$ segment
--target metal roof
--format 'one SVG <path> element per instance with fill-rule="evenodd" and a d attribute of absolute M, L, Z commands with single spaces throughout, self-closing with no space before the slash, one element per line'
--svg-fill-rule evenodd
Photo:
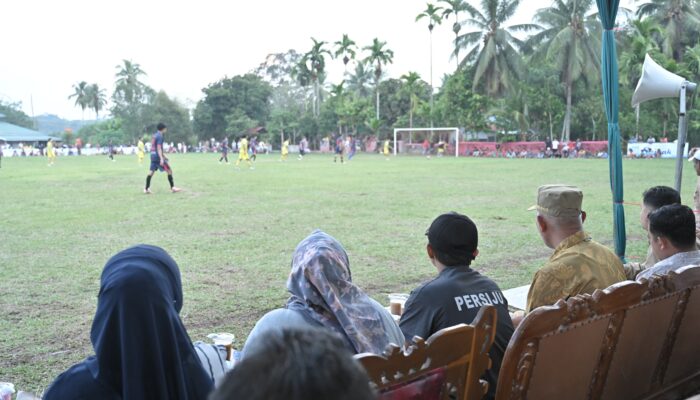
<path fill-rule="evenodd" d="M 34 130 L 11 124 L 6 122 L 0 121 L 0 140 L 7 142 L 38 142 L 47 141 L 51 139 L 59 141 L 62 139 L 57 137 L 48 135 Z"/>

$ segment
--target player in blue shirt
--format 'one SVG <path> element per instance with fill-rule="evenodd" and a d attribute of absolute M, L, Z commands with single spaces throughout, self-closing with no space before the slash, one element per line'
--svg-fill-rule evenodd
<path fill-rule="evenodd" d="M 151 178 L 156 170 L 164 171 L 167 173 L 172 193 L 174 193 L 181 191 L 181 189 L 174 186 L 174 182 L 171 169 L 168 163 L 168 159 L 164 156 L 163 147 L 164 135 L 167 131 L 166 125 L 160 122 L 157 126 L 157 132 L 153 135 L 151 145 L 151 158 L 150 171 L 146 179 L 146 185 L 144 191 L 145 194 L 152 194 L 150 188 Z"/>

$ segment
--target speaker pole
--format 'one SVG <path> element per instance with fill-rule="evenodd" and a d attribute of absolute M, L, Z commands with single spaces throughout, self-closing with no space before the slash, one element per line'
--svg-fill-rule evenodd
<path fill-rule="evenodd" d="M 675 189 L 680 193 L 681 189 L 684 154 L 687 132 L 686 100 L 686 91 L 689 81 L 684 81 L 681 87 L 680 93 L 679 116 L 677 148 L 677 155 L 675 177 Z"/>

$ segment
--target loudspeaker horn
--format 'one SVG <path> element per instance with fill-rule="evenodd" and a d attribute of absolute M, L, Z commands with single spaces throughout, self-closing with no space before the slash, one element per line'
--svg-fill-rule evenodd
<path fill-rule="evenodd" d="M 670 72 L 666 70 L 655 62 L 648 54 L 646 54 L 641 77 L 638 83 L 632 98 L 632 106 L 634 107 L 643 102 L 650 100 L 659 98 L 678 97 L 682 86 L 687 79 Z M 692 91 L 696 88 L 694 83 L 688 83 L 688 89 Z"/>

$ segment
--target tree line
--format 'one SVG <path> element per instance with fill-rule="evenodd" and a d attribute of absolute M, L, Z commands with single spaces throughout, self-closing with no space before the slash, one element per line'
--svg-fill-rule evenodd
<path fill-rule="evenodd" d="M 514 132 L 518 135 L 498 135 L 499 140 L 558 138 L 562 140 L 604 140 L 607 132 L 600 83 L 601 29 L 594 0 L 554 0 L 551 6 L 537 11 L 531 24 L 509 24 L 521 6 L 522 0 L 484 0 L 469 3 L 463 0 L 438 0 L 416 14 L 416 26 L 426 26 L 430 38 L 431 76 L 425 78 L 410 70 L 397 78 L 387 78 L 386 68 L 393 63 L 394 51 L 378 37 L 362 47 L 345 34 L 334 43 L 312 38 L 308 52 L 293 50 L 271 54 L 248 74 L 220 79 L 203 88 L 203 96 L 190 115 L 185 106 L 140 82 L 145 73 L 138 64 L 126 60 L 117 69 L 110 111 L 113 118 L 80 131 L 77 135 L 119 135 L 128 141 L 149 132 L 159 120 L 169 121 L 177 140 L 189 142 L 240 135 L 255 127 L 267 127 L 266 142 L 280 143 L 284 138 L 296 141 L 303 135 L 313 142 L 336 133 L 387 137 L 395 127 L 459 126 L 470 132 Z M 633 11 L 621 9 L 622 23 L 615 29 L 620 69 L 620 124 L 624 138 L 636 135 L 675 138 L 678 101 L 671 99 L 642 104 L 637 111 L 629 105 L 647 52 L 664 68 L 697 83 L 700 77 L 700 5 L 694 0 L 650 0 Z M 454 71 L 439 78 L 440 85 L 434 85 L 432 73 L 432 32 L 451 24 Z M 95 85 L 78 82 L 71 97 L 79 107 L 99 112 L 104 105 L 104 92 Z M 692 142 L 699 142 L 700 114 L 693 108 L 690 112 L 689 136 Z M 344 70 L 342 81 L 329 82 L 327 68 L 330 62 L 342 63 Z"/>
<path fill-rule="evenodd" d="M 426 49 L 432 57 L 432 32 L 449 23 L 454 34 L 452 58 L 455 64 L 454 71 L 441 77 L 439 88 L 433 87 L 433 76 L 425 78 L 409 70 L 399 78 L 386 78 L 384 69 L 393 62 L 393 52 L 384 41 L 376 38 L 367 46 L 359 46 L 347 35 L 332 43 L 312 38 L 308 52 L 292 50 L 271 55 L 250 74 L 222 80 L 205 89 L 205 97 L 195 109 L 195 133 L 213 136 L 239 133 L 252 126 L 266 126 L 273 142 L 302 135 L 314 140 L 336 133 L 387 137 L 395 127 L 458 126 L 473 132 L 487 131 L 514 132 L 518 135 L 498 135 L 499 140 L 539 140 L 558 138 L 562 140 L 605 140 L 607 132 L 600 80 L 601 29 L 594 0 L 555 0 L 551 6 L 537 11 L 531 24 L 508 24 L 521 5 L 521 0 L 481 0 L 477 6 L 462 0 L 440 0 L 428 4 L 416 17 L 416 22 L 427 26 L 431 41 L 431 49 Z M 620 124 L 624 136 L 663 137 L 673 140 L 676 135 L 677 100 L 671 99 L 642 104 L 637 111 L 630 106 L 631 97 L 641 73 L 644 55 L 648 53 L 665 68 L 692 81 L 700 81 L 700 5 L 692 0 L 653 0 L 639 5 L 636 11 L 621 9 L 621 22 L 615 29 L 620 69 Z M 254 112 L 247 112 L 234 97 L 222 94 L 235 81 L 247 82 L 258 88 L 254 97 L 261 106 Z M 328 62 L 342 62 L 345 72 L 340 82 L 328 82 L 327 77 Z M 699 142 L 700 114 L 694 108 L 691 112 L 690 139 Z M 260 96 L 268 93 L 270 101 L 264 102 Z"/>

